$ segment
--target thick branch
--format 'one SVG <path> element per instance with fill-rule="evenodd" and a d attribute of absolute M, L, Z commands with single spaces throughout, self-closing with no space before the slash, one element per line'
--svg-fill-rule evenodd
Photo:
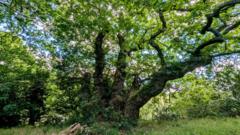
<path fill-rule="evenodd" d="M 157 95 L 162 92 L 164 88 L 166 83 L 170 80 L 172 80 L 177 79 L 182 77 L 187 73 L 192 71 L 198 67 L 205 66 L 211 63 L 211 62 L 214 57 L 215 56 L 203 56 L 199 55 L 202 49 L 203 49 L 208 46 L 217 43 L 221 43 L 225 41 L 222 37 L 220 32 L 216 30 L 211 28 L 212 23 L 214 17 L 219 17 L 219 14 L 223 11 L 224 11 L 238 3 L 240 3 L 240 0 L 233 0 L 219 5 L 217 8 L 215 8 L 212 14 L 207 15 L 207 21 L 206 25 L 202 28 L 201 33 L 203 34 L 207 32 L 205 31 L 209 31 L 212 32 L 215 36 L 215 37 L 203 43 L 199 46 L 196 49 L 193 53 L 193 54 L 189 59 L 184 62 L 178 62 L 174 64 L 170 65 L 167 65 L 162 68 L 157 72 L 153 73 L 153 74 L 150 78 L 149 83 L 144 86 L 138 91 L 131 92 L 129 97 L 126 103 L 127 103 L 125 107 L 125 115 L 127 116 L 134 117 L 138 117 L 136 116 L 132 115 L 137 113 L 136 110 L 138 110 L 153 97 Z M 162 29 L 159 29 L 156 33 L 152 35 L 149 41 L 149 45 L 150 44 L 157 50 L 161 50 L 154 42 L 155 38 L 164 31 L 163 27 Z M 218 55 L 222 55 L 224 54 L 220 54 Z"/>
<path fill-rule="evenodd" d="M 205 26 L 204 26 L 200 32 L 201 34 L 205 34 L 208 29 L 210 28 L 213 21 L 213 19 L 212 15 L 208 15 L 206 16 L 207 18 L 207 22 Z"/>
<path fill-rule="evenodd" d="M 215 36 L 216 37 L 222 37 L 221 33 L 217 30 L 212 28 L 209 28 L 208 31 L 212 32 Z"/>
<path fill-rule="evenodd" d="M 161 11 L 158 12 L 159 18 L 162 24 L 162 28 L 158 29 L 159 30 L 155 33 L 151 35 L 150 39 L 146 40 L 141 40 L 141 42 L 142 43 L 138 44 L 138 46 L 134 48 L 132 48 L 128 51 L 128 55 L 130 56 L 132 52 L 137 51 L 141 49 L 142 49 L 140 45 L 140 44 L 144 43 L 147 42 L 152 46 L 152 43 L 157 44 L 153 42 L 155 41 L 154 40 L 158 37 L 157 36 L 166 31 L 167 27 L 166 21 L 163 14 L 163 11 L 159 10 Z M 147 33 L 149 29 L 153 29 L 152 27 L 148 29 L 144 32 L 144 33 L 141 39 L 143 39 L 146 34 Z M 158 48 L 157 52 L 159 52 L 159 50 L 161 50 L 158 46 L 157 49 Z M 156 47 L 156 46 L 152 48 L 156 49 Z"/>
<path fill-rule="evenodd" d="M 141 107 L 148 101 L 153 97 L 157 95 L 162 92 L 165 86 L 165 85 L 168 81 L 183 77 L 185 74 L 192 71 L 198 67 L 205 66 L 211 63 L 214 57 L 215 58 L 216 57 L 228 55 L 240 53 L 240 49 L 239 51 L 237 51 L 226 53 L 222 53 L 212 56 L 205 57 L 201 56 L 193 56 L 186 61 L 184 62 L 176 63 L 173 65 L 163 68 L 158 72 L 153 74 L 151 78 L 149 83 L 143 87 L 139 91 L 132 93 L 128 100 L 125 110 L 126 115 L 130 112 L 138 109 Z"/>
<path fill-rule="evenodd" d="M 193 55 L 200 55 L 201 50 L 208 46 L 216 43 L 220 43 L 224 42 L 224 39 L 221 37 L 216 37 L 214 38 L 209 40 L 203 43 L 199 46 L 198 46 L 194 52 L 193 51 Z"/>
<path fill-rule="evenodd" d="M 126 72 L 125 70 L 127 66 L 126 57 L 127 59 L 127 53 L 126 48 L 124 44 L 124 37 L 120 34 L 118 34 L 118 42 L 120 49 L 118 56 L 116 67 L 115 75 L 113 85 L 113 91 L 119 91 L 123 90 L 124 86 L 125 76 L 126 78 Z"/>
<path fill-rule="evenodd" d="M 95 88 L 97 92 L 101 95 L 104 93 L 103 74 L 103 72 L 105 64 L 104 55 L 103 44 L 103 40 L 105 36 L 106 35 L 102 32 L 100 32 L 97 37 L 95 43 L 95 65 L 94 82 Z"/>
<path fill-rule="evenodd" d="M 140 108 L 141 107 L 151 98 L 157 95 L 162 92 L 167 81 L 172 80 L 183 77 L 186 73 L 192 71 L 196 68 L 202 66 L 204 66 L 211 63 L 212 58 L 210 57 L 193 57 L 188 60 L 184 62 L 178 63 L 175 64 L 167 67 L 162 68 L 159 72 L 153 74 L 149 83 L 143 87 L 138 91 L 134 93 L 132 93 L 128 100 L 126 110 L 126 112 L 128 112 L 132 109 Z"/>
<path fill-rule="evenodd" d="M 157 32 L 152 35 L 151 36 L 149 40 L 149 44 L 156 50 L 161 61 L 161 65 L 165 65 L 165 62 L 163 53 L 161 48 L 155 43 L 155 38 L 156 40 L 157 36 L 164 32 L 167 28 L 167 25 L 165 19 L 163 15 L 163 12 L 161 11 L 159 11 L 159 17 L 162 23 L 162 28 L 160 28 Z"/>
<path fill-rule="evenodd" d="M 236 23 L 227 27 L 223 32 L 224 35 L 228 33 L 236 28 L 240 25 L 240 21 L 237 21 Z"/>
<path fill-rule="evenodd" d="M 201 34 L 205 34 L 211 26 L 212 22 L 213 22 L 213 18 L 215 17 L 219 17 L 220 13 L 227 10 L 229 8 L 235 6 L 235 5 L 240 3 L 240 0 L 230 0 L 232 1 L 225 2 L 216 7 L 213 11 L 213 13 L 207 15 L 206 18 L 207 16 L 207 21 L 206 25 L 202 28 L 201 33 Z"/>
<path fill-rule="evenodd" d="M 112 92 L 111 99 L 110 103 L 113 104 L 114 107 L 117 107 L 114 109 L 121 110 L 122 110 L 124 106 L 125 99 L 123 99 L 127 96 L 124 93 L 124 84 L 126 76 L 126 71 L 125 71 L 127 66 L 127 62 L 126 60 L 128 56 L 128 51 L 127 53 L 126 47 L 124 41 L 124 37 L 120 34 L 117 35 L 118 39 L 118 42 L 120 49 L 118 56 L 116 67 L 116 68 L 113 85 L 112 86 Z"/>
<path fill-rule="evenodd" d="M 240 50 L 235 51 L 223 53 L 221 53 L 211 56 L 214 58 L 224 56 L 235 54 L 240 54 Z"/>
<path fill-rule="evenodd" d="M 161 61 L 161 65 L 165 65 L 165 62 L 163 53 L 160 47 L 152 40 L 149 42 L 152 47 L 156 50 Z"/>
<path fill-rule="evenodd" d="M 160 9 L 159 13 L 159 17 L 162 23 L 162 29 L 166 29 L 167 27 L 166 21 L 164 17 L 163 13 Z"/>
<path fill-rule="evenodd" d="M 194 10 L 191 8 L 178 8 L 174 7 L 176 8 L 171 9 L 179 12 L 190 12 Z"/>
<path fill-rule="evenodd" d="M 221 21 L 221 18 L 219 16 L 221 12 L 225 11 L 229 8 L 235 6 L 235 5 L 240 3 L 240 0 L 230 0 L 232 1 L 225 2 L 221 4 L 214 9 L 212 14 L 207 15 L 207 21 L 206 25 L 202 28 L 201 33 L 204 34 L 208 31 L 212 32 L 215 36 L 215 38 L 213 38 L 203 43 L 199 46 L 196 49 L 193 54 L 194 55 L 200 55 L 201 50 L 208 46 L 216 43 L 220 43 L 224 42 L 224 40 L 220 32 L 224 29 L 225 27 L 225 29 L 222 33 L 222 34 L 226 34 L 232 30 L 236 28 L 240 25 L 240 21 L 239 21 L 234 24 L 233 25 L 227 27 L 225 22 L 223 20 L 224 25 L 217 30 L 212 28 L 211 29 L 211 25 L 213 21 L 214 17 L 216 17 L 220 19 Z"/>

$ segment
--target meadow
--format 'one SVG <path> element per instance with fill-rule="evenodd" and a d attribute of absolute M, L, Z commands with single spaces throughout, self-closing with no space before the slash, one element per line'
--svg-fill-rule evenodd
<path fill-rule="evenodd" d="M 140 122 L 138 127 L 135 128 L 130 131 L 120 131 L 116 129 L 107 129 L 101 134 L 104 135 L 138 135 L 240 135 L 240 118 L 204 118 L 202 119 L 183 120 L 173 121 L 164 121 L 160 122 L 146 121 L 142 121 Z M 58 133 L 63 129 L 59 127 L 51 127 L 47 126 L 41 127 L 33 127 L 27 126 L 25 127 L 20 127 L 12 128 L 0 129 L 0 134 L 3 135 L 54 135 Z"/>

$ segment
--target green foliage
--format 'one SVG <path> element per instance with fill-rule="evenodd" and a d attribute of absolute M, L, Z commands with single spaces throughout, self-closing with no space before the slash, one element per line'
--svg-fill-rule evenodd
<path fill-rule="evenodd" d="M 239 101 L 233 99 L 230 92 L 226 91 L 220 91 L 216 90 L 215 84 L 211 81 L 197 76 L 193 74 L 188 74 L 182 79 L 176 80 L 167 85 L 171 86 L 167 89 L 166 89 L 165 93 L 158 96 L 153 99 L 147 104 L 142 108 L 142 118 L 148 119 L 161 120 L 175 120 L 181 118 L 197 118 L 213 116 L 239 116 Z M 149 113 L 153 116 L 147 117 L 146 113 Z"/>
<path fill-rule="evenodd" d="M 170 121 L 177 120 L 181 118 L 180 114 L 174 110 L 174 108 L 168 106 L 166 107 L 162 107 L 160 111 L 160 109 L 154 113 L 158 113 L 153 116 L 155 120 L 164 120 L 168 121 L 166 120 Z"/>
<path fill-rule="evenodd" d="M 48 76 L 47 71 L 42 68 L 39 64 L 36 60 L 33 55 L 27 47 L 23 45 L 21 41 L 18 37 L 14 36 L 10 33 L 5 33 L 1 32 L 0 35 L 1 40 L 0 51 L 1 52 L 0 57 L 0 63 L 1 61 L 0 70 L 0 109 L 0 120 L 1 126 L 13 126 L 19 124 L 21 120 L 27 119 L 30 108 L 31 108 L 39 113 L 42 113 L 44 105 L 43 104 L 43 99 L 44 91 L 41 90 L 44 89 L 44 84 Z M 37 89 L 41 86 L 42 88 Z"/>
<path fill-rule="evenodd" d="M 223 67 L 222 66 L 223 70 L 223 71 L 217 73 L 216 79 L 217 78 L 216 82 L 217 84 L 216 88 L 223 91 L 227 91 L 231 92 L 233 96 L 236 100 L 240 101 L 240 83 L 239 85 L 240 77 L 240 70 L 236 67 L 229 65 L 231 66 Z"/>
<path fill-rule="evenodd" d="M 188 65 L 184 68 L 182 62 L 193 56 L 194 50 L 200 45 L 212 38 L 216 33 L 209 29 L 204 35 L 199 33 L 206 20 L 206 15 L 211 14 L 219 3 L 225 0 L 206 1 L 180 0 L 176 1 L 166 0 L 129 0 L 49 0 L 45 1 L 33 0 L 5 0 L 0 2 L 0 30 L 9 32 L 0 32 L 0 123 L 6 123 L 16 125 L 29 119 L 32 124 L 42 116 L 42 122 L 50 124 L 82 122 L 87 124 L 99 119 L 99 115 L 106 120 L 116 120 L 115 127 L 121 128 L 128 127 L 127 120 L 117 111 L 112 108 L 110 103 L 102 103 L 109 107 L 101 106 L 102 102 L 97 95 L 102 95 L 94 91 L 94 73 L 95 63 L 94 44 L 98 33 L 106 33 L 103 44 L 104 64 L 103 76 L 107 78 L 103 81 L 107 87 L 112 85 L 116 75 L 116 65 L 119 54 L 119 47 L 117 39 L 118 33 L 124 36 L 124 53 L 127 67 L 124 71 L 123 83 L 124 89 L 120 93 L 127 93 L 125 105 L 128 101 L 128 93 L 135 93 L 132 87 L 133 76 L 139 75 L 139 87 L 144 89 L 149 79 L 164 68 L 173 67 L 168 71 L 176 73 L 188 69 Z M 217 92 L 210 81 L 195 76 L 187 75 L 184 80 L 173 81 L 173 84 L 179 88 L 181 92 L 163 94 L 152 100 L 149 106 L 143 109 L 144 113 L 152 113 L 157 119 L 174 120 L 180 117 L 200 117 L 217 115 L 220 104 L 226 100 L 228 104 L 221 108 L 224 114 L 228 109 L 231 116 L 238 115 L 239 87 L 236 82 L 231 88 L 234 99 L 224 99 L 228 92 Z M 234 29 L 225 35 L 220 32 L 222 38 L 227 40 L 223 43 L 206 45 L 201 51 L 201 57 L 207 58 L 215 54 L 234 51 L 240 49 L 238 40 L 234 37 L 239 36 L 239 29 Z M 239 5 L 232 7 L 223 8 L 228 10 L 215 17 L 210 29 L 218 29 L 226 22 L 226 30 L 239 19 L 235 14 L 239 12 Z M 154 48 L 148 44 L 150 40 L 164 23 L 158 15 L 161 10 L 166 21 L 166 30 L 156 36 L 156 48 L 162 52 L 166 65 L 162 66 Z M 167 78 L 161 85 L 165 85 L 166 81 L 179 77 L 167 74 L 159 80 Z M 109 101 L 113 94 L 110 88 L 106 88 L 105 96 L 109 96 Z M 143 94 L 156 95 L 159 90 L 147 91 Z M 86 72 L 90 74 L 89 80 L 83 77 Z M 161 104 L 155 106 L 160 100 Z M 156 83 L 150 86 L 157 86 Z"/>
<path fill-rule="evenodd" d="M 219 103 L 221 104 L 220 108 L 220 111 L 223 116 L 229 116 L 233 117 L 240 116 L 240 101 L 233 98 L 229 98 Z"/>
<path fill-rule="evenodd" d="M 221 109 L 220 111 L 226 116 L 239 116 L 240 114 L 240 83 L 239 85 L 240 77 L 240 71 L 237 67 L 231 66 L 226 66 L 228 67 L 223 67 L 223 69 L 221 72 L 217 73 L 216 82 L 216 88 L 221 91 L 226 91 L 230 92 L 232 96 L 228 98 L 227 99 L 227 100 L 221 102 L 222 105 L 220 109 Z"/>
<path fill-rule="evenodd" d="M 173 96 L 176 97 L 176 101 L 174 101 L 173 105 L 175 109 L 178 112 L 184 116 L 190 117 L 195 118 L 193 117 L 198 117 L 215 116 L 218 111 L 217 104 L 215 104 L 223 98 L 225 93 L 217 93 L 213 87 L 213 83 L 212 85 L 208 80 L 206 80 L 189 75 L 190 76 L 185 76 L 183 80 L 182 81 L 182 88 L 180 92 L 176 92 Z"/>

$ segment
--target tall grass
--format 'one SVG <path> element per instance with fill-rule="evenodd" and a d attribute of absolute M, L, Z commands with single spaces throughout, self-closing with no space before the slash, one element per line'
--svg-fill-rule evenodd
<path fill-rule="evenodd" d="M 170 121 L 172 122 L 167 121 L 158 123 L 156 122 L 143 122 L 138 128 L 137 127 L 133 133 L 135 135 L 240 135 L 240 118 L 221 118 L 214 119 L 205 118 L 201 119 L 188 120 Z"/>
<path fill-rule="evenodd" d="M 26 126 L 24 127 L 9 128 L 5 129 L 0 129 L 0 135 L 57 135 L 55 134 L 61 131 L 61 128 L 55 127 L 47 127 L 49 126 L 42 127 L 38 127 Z"/>
<path fill-rule="evenodd" d="M 106 135 L 140 135 L 240 135 L 240 118 L 214 118 L 216 119 L 210 118 L 205 118 L 201 119 L 186 120 L 170 121 L 155 122 L 149 121 L 141 121 L 138 127 L 135 128 L 130 131 L 132 132 L 119 131 L 119 132 L 115 129 L 105 128 L 105 131 L 101 130 L 102 133 L 98 133 L 97 135 L 101 135 L 99 134 Z M 4 129 L 0 129 L 0 135 L 53 135 L 57 135 L 55 134 L 62 130 L 62 129 L 58 127 L 32 127 L 29 126 L 25 127 L 12 128 Z"/>

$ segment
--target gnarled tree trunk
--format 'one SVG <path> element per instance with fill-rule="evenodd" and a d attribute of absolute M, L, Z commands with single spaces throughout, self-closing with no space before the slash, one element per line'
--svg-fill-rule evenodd
<path fill-rule="evenodd" d="M 137 84 L 137 78 L 133 76 L 133 82 L 130 90 L 124 87 L 125 78 L 127 73 L 125 72 L 127 65 L 126 58 L 128 57 L 128 53 L 124 45 L 124 39 L 122 35 L 118 34 L 119 46 L 120 49 L 117 61 L 115 74 L 113 80 L 113 85 L 107 88 L 104 84 L 104 73 L 103 75 L 104 67 L 104 55 L 102 46 L 104 37 L 101 32 L 96 38 L 95 47 L 95 56 L 96 63 L 95 70 L 94 83 L 95 91 L 98 92 L 100 106 L 104 108 L 113 108 L 113 110 L 117 112 L 126 118 L 133 120 L 137 120 L 139 117 L 139 112 L 141 107 L 145 104 L 153 97 L 157 95 L 162 92 L 167 81 L 172 80 L 183 77 L 186 73 L 191 71 L 198 67 L 207 65 L 211 63 L 212 57 L 208 57 L 198 56 L 192 55 L 189 59 L 184 62 L 174 63 L 174 65 L 165 65 L 157 72 L 153 73 L 148 83 L 141 87 Z M 110 89 L 111 96 L 105 99 L 106 89 Z M 160 59 L 162 59 L 162 55 L 160 55 Z M 161 63 L 164 64 L 163 59 Z M 159 52 L 161 51 L 158 47 Z"/>
<path fill-rule="evenodd" d="M 224 53 L 220 53 L 216 55 L 206 54 L 202 54 L 202 50 L 207 47 L 219 43 L 223 43 L 225 40 L 222 35 L 226 34 L 240 24 L 236 23 L 235 25 L 225 28 L 225 31 L 220 30 L 216 30 L 211 27 L 214 18 L 219 17 L 219 14 L 231 7 L 235 5 L 240 3 L 240 0 L 225 2 L 216 7 L 212 14 L 207 15 L 207 23 L 202 29 L 200 33 L 204 34 L 207 32 L 211 32 L 214 36 L 213 38 L 206 41 L 202 41 L 201 44 L 196 46 L 195 49 L 188 51 L 189 55 L 185 59 L 184 61 L 180 61 L 173 63 L 169 63 L 165 60 L 163 51 L 157 43 L 156 38 L 167 30 L 167 24 L 163 15 L 163 11 L 159 10 L 159 18 L 161 22 L 162 26 L 158 31 L 152 34 L 148 40 L 144 40 L 144 42 L 149 44 L 157 53 L 160 60 L 161 65 L 159 70 L 153 73 L 147 83 L 142 84 L 138 84 L 138 78 L 135 76 L 130 77 L 133 81 L 132 86 L 125 87 L 126 77 L 127 75 L 130 76 L 126 71 L 128 65 L 127 60 L 128 57 L 131 57 L 131 52 L 139 50 L 143 48 L 139 47 L 130 49 L 126 47 L 126 43 L 123 34 L 117 34 L 119 49 L 118 58 L 116 64 L 116 68 L 114 76 L 112 79 L 113 81 L 112 85 L 105 85 L 106 76 L 104 76 L 105 58 L 103 43 L 104 39 L 106 33 L 100 32 L 98 34 L 95 41 L 95 62 L 94 85 L 94 91 L 96 91 L 99 100 L 100 100 L 98 105 L 103 108 L 110 108 L 117 112 L 124 117 L 129 119 L 135 121 L 139 118 L 139 111 L 141 107 L 145 104 L 153 97 L 161 93 L 164 88 L 166 83 L 171 80 L 177 79 L 183 77 L 187 73 L 192 71 L 198 67 L 205 66 L 211 63 L 214 57 L 232 54 L 236 52 Z M 106 96 L 107 92 L 110 96 Z M 240 53 L 237 50 L 236 53 Z"/>

